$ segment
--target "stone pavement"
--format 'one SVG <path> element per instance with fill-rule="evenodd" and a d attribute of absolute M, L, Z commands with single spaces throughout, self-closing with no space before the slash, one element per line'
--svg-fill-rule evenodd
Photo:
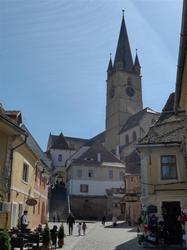
<path fill-rule="evenodd" d="M 127 227 L 124 223 L 118 223 L 118 226 L 114 229 L 109 222 L 103 227 L 100 222 L 89 222 L 86 223 L 88 228 L 85 236 L 78 236 L 77 223 L 74 227 L 74 231 L 72 236 L 68 236 L 68 228 L 66 223 L 64 223 L 65 233 L 67 235 L 64 240 L 65 242 L 63 250 L 139 250 L 144 249 L 143 247 L 138 245 L 137 240 L 137 236 L 136 229 L 131 227 Z M 164 250 L 178 250 L 182 248 L 164 248 Z M 54 223 L 50 223 L 49 222 L 50 229 Z M 55 223 L 57 226 L 61 223 Z M 144 248 L 147 249 L 154 249 L 152 248 Z M 160 247 L 159 250 L 163 250 Z"/>

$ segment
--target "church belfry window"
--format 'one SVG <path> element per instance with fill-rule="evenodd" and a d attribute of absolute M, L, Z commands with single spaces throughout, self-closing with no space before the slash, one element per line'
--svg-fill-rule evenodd
<path fill-rule="evenodd" d="M 62 155 L 60 153 L 58 156 L 58 161 L 62 161 Z"/>
<path fill-rule="evenodd" d="M 132 138 L 133 141 L 136 141 L 137 140 L 137 136 L 135 131 L 133 131 Z"/>
<path fill-rule="evenodd" d="M 132 81 L 130 77 L 128 77 L 127 80 L 127 85 L 132 85 Z"/>
<path fill-rule="evenodd" d="M 129 143 L 129 136 L 127 134 L 125 137 L 125 142 L 127 146 Z"/>

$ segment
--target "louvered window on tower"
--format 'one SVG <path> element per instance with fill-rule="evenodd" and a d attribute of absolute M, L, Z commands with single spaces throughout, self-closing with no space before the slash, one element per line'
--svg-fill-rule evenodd
<path fill-rule="evenodd" d="M 58 161 L 62 161 L 62 155 L 60 153 L 58 156 Z"/>

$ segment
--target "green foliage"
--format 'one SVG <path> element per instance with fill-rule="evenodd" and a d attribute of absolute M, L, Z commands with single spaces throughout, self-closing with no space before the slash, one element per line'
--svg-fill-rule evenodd
<path fill-rule="evenodd" d="M 5 231 L 1 231 L 3 232 L 0 232 L 0 249 L 3 250 L 10 250 L 11 248 L 10 242 L 10 238 L 9 234 Z"/>
<path fill-rule="evenodd" d="M 50 235 L 50 232 L 49 227 L 47 221 L 43 232 L 43 245 L 48 246 L 50 242 L 50 237 L 51 239 Z"/>
<path fill-rule="evenodd" d="M 65 234 L 64 233 L 64 227 L 62 223 L 61 225 L 58 232 L 58 238 L 60 239 L 64 239 Z"/>

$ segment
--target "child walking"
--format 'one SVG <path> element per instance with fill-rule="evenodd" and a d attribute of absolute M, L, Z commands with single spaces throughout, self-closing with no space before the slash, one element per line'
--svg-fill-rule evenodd
<path fill-rule="evenodd" d="M 84 236 L 87 228 L 87 227 L 86 223 L 84 221 L 82 225 L 83 234 Z"/>
<path fill-rule="evenodd" d="M 81 233 L 81 222 L 79 222 L 77 226 L 78 228 L 78 234 L 80 237 Z"/>

